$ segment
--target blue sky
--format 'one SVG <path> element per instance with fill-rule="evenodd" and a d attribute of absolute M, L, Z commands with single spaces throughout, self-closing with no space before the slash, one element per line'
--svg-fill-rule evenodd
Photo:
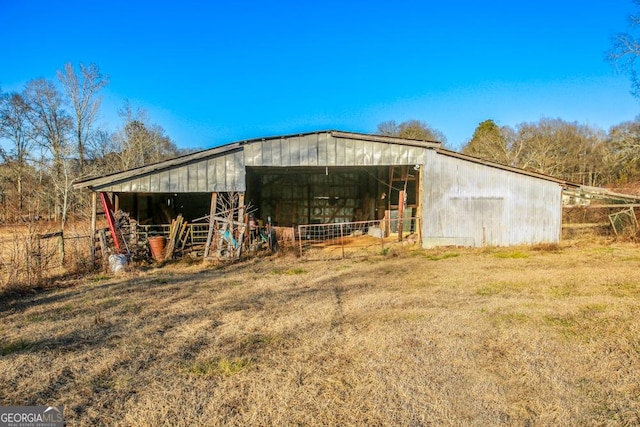
<path fill-rule="evenodd" d="M 549 117 L 596 126 L 603 129 L 638 116 L 640 103 L 630 95 L 628 77 L 616 74 L 604 57 L 614 33 L 628 30 L 628 15 L 636 10 L 631 0 L 586 1 L 388 1 L 258 1 L 104 2 L 0 0 L 0 37 L 3 47 L 0 57 L 0 85 L 4 91 L 20 90 L 28 80 L 39 77 L 52 78 L 65 63 L 96 63 L 111 81 L 104 91 L 100 125 L 114 131 L 120 124 L 117 114 L 125 99 L 147 110 L 151 122 L 161 125 L 180 147 L 205 148 L 249 138 L 329 129 L 373 133 L 381 121 L 418 119 L 445 133 L 451 148 L 459 149 L 472 135 L 479 122 L 488 119 L 510 126 Z"/>

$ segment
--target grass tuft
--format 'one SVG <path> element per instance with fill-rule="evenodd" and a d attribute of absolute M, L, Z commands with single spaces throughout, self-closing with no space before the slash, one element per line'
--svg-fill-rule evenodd
<path fill-rule="evenodd" d="M 106 274 L 99 274 L 89 278 L 89 281 L 95 283 L 110 280 L 112 277 Z"/>
<path fill-rule="evenodd" d="M 455 258 L 459 256 L 460 256 L 460 254 L 456 252 L 445 252 L 447 253 L 439 254 L 433 254 L 425 255 L 425 257 L 429 260 L 433 261 L 437 261 L 451 258 Z"/>
<path fill-rule="evenodd" d="M 540 252 L 544 252 L 561 253 L 561 249 L 562 250 L 560 245 L 556 243 L 539 243 L 541 244 L 536 244 L 531 247 L 531 250 Z"/>
<path fill-rule="evenodd" d="M 306 270 L 302 268 L 288 268 L 290 269 L 282 268 L 277 268 L 272 271 L 273 274 L 280 275 L 298 275 L 307 273 L 307 270 Z"/>
<path fill-rule="evenodd" d="M 211 359 L 199 360 L 187 365 L 184 369 L 187 373 L 196 376 L 210 377 L 219 376 L 232 376 L 241 372 L 253 364 L 251 358 L 215 358 Z"/>
<path fill-rule="evenodd" d="M 30 348 L 32 344 L 23 339 L 19 339 L 19 340 L 5 344 L 0 345 L 0 356 L 7 356 L 16 353 L 21 352 Z"/>
<path fill-rule="evenodd" d="M 498 252 L 494 254 L 495 257 L 503 259 L 520 259 L 529 258 L 529 256 L 527 253 L 520 251 L 514 251 L 510 252 Z"/>

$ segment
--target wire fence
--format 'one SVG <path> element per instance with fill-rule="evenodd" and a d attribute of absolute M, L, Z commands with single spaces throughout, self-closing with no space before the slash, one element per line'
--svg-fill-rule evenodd
<path fill-rule="evenodd" d="M 82 235 L 75 233 L 58 231 L 49 233 L 36 233 L 31 231 L 22 230 L 9 233 L 5 233 L 0 241 L 0 291 L 4 289 L 28 289 L 38 286 L 51 279 L 69 273 L 88 269 L 90 264 L 89 255 L 92 241 L 89 235 Z"/>
<path fill-rule="evenodd" d="M 420 241 L 420 217 L 406 217 L 402 219 L 392 219 L 324 224 L 299 225 L 297 231 L 299 256 L 314 259 L 331 259 L 364 256 L 369 255 L 373 251 L 385 252 L 390 246 L 401 242 L 416 243 Z"/>

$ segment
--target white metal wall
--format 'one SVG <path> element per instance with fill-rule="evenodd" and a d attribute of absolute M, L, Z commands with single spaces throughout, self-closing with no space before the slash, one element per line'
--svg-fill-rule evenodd
<path fill-rule="evenodd" d="M 423 246 L 428 247 L 449 245 L 473 246 L 478 247 L 488 245 L 502 246 L 548 242 L 558 242 L 560 238 L 562 214 L 561 209 L 561 186 L 557 183 L 441 154 L 433 150 L 425 150 L 425 164 L 422 176 Z"/>

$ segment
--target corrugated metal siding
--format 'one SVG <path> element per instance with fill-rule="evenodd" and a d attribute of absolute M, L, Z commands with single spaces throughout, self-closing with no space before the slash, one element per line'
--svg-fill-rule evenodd
<path fill-rule="evenodd" d="M 263 167 L 267 166 L 282 167 L 309 166 L 367 166 L 420 164 L 424 156 L 425 147 L 409 146 L 347 138 L 338 138 L 326 133 L 285 137 L 252 142 L 244 146 L 246 166 Z"/>
<path fill-rule="evenodd" d="M 493 245 L 501 246 L 559 241 L 561 226 L 561 188 L 559 184 L 450 157 L 429 150 L 423 177 L 423 239 L 425 246 L 452 245 L 474 246 Z"/>
<path fill-rule="evenodd" d="M 424 156 L 425 147 L 411 146 L 333 136 L 329 133 L 318 133 L 253 141 L 244 145 L 242 150 L 212 157 L 199 159 L 189 163 L 157 171 L 144 175 L 93 187 L 94 191 L 135 192 L 153 193 L 246 191 L 245 166 L 293 167 L 302 166 L 375 166 L 420 164 Z"/>
<path fill-rule="evenodd" d="M 245 176 L 244 157 L 241 149 L 221 156 L 201 159 L 197 161 L 179 166 L 151 173 L 138 177 L 104 185 L 93 187 L 94 191 L 133 192 L 150 193 L 206 192 L 245 191 Z"/>

